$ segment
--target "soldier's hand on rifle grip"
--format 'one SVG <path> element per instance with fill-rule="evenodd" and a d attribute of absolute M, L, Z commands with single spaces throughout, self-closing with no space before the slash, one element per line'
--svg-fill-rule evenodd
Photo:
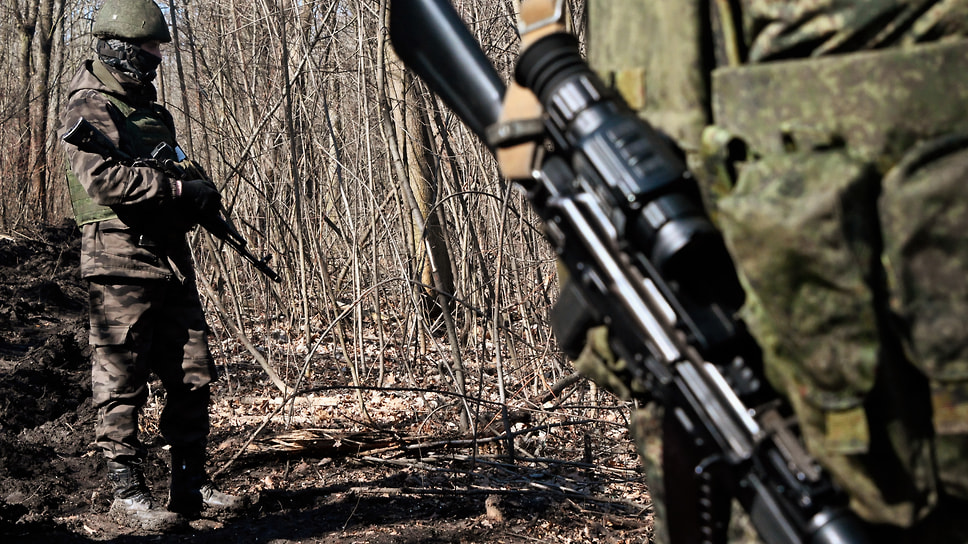
<path fill-rule="evenodd" d="M 221 196 L 213 181 L 202 179 L 181 181 L 181 191 L 176 196 L 176 201 L 181 203 L 181 207 L 186 216 L 196 223 L 201 222 L 218 214 L 222 207 Z"/>

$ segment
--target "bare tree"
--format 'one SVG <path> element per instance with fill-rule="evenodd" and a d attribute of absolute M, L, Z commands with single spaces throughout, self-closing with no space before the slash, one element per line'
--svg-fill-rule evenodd
<path fill-rule="evenodd" d="M 356 387 L 379 385 L 389 373 L 407 377 L 413 385 L 435 383 L 458 394 L 439 418 L 460 411 L 464 428 L 473 430 L 482 419 L 476 399 L 499 391 L 507 404 L 547 391 L 550 383 L 572 371 L 555 350 L 546 318 L 556 293 L 554 261 L 523 198 L 510 190 L 485 146 L 397 60 L 386 36 L 386 3 L 373 0 L 256 0 L 159 0 L 174 33 L 157 82 L 162 100 L 173 110 L 182 145 L 206 166 L 254 254 L 269 253 L 284 282 L 269 283 L 228 249 L 197 232 L 191 235 L 204 295 L 221 327 L 241 348 L 233 356 L 258 361 L 266 370 L 267 384 L 291 395 L 332 365 Z M 0 229 L 44 219 L 23 197 L 63 202 L 64 194 L 59 153 L 49 153 L 54 127 L 28 115 L 44 99 L 51 103 L 37 111 L 59 111 L 70 71 L 91 54 L 90 23 L 99 0 L 13 0 L 0 6 L 0 36 L 6 56 L 0 68 L 0 142 L 13 152 L 0 157 Z M 501 76 L 508 82 L 517 55 L 516 1 L 460 0 L 453 2 Z M 50 222 L 70 213 L 61 206 L 47 206 Z M 576 27 L 582 26 L 581 1 L 575 1 L 572 14 Z"/>
<path fill-rule="evenodd" d="M 30 158 L 33 151 L 30 121 L 31 87 L 31 79 L 34 69 L 31 53 L 37 28 L 37 23 L 41 0 L 14 0 L 13 4 L 19 48 L 17 55 L 17 63 L 19 87 L 16 93 L 17 98 L 12 115 L 13 126 L 19 127 L 19 136 L 12 151 L 15 157 L 13 161 L 15 182 L 21 202 L 29 196 L 29 183 L 33 176 Z"/>

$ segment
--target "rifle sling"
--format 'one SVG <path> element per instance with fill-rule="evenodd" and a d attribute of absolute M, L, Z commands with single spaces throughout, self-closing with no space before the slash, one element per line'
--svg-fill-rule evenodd
<path fill-rule="evenodd" d="M 519 28 L 522 32 L 521 39 L 521 49 L 522 53 L 532 44 L 541 38 L 553 33 L 565 31 L 563 4 L 558 0 L 525 0 L 521 5 Z M 506 91 L 502 110 L 496 127 L 489 128 L 489 133 L 497 134 L 504 133 L 514 136 L 521 132 L 521 127 L 533 126 L 535 121 L 541 119 L 543 112 L 542 106 L 532 91 L 513 81 Z M 538 142 L 545 134 L 541 131 L 528 141 L 511 145 L 501 145 L 500 141 L 488 142 L 497 149 L 495 154 L 502 174 L 509 179 L 525 179 L 530 178 L 538 160 Z"/>

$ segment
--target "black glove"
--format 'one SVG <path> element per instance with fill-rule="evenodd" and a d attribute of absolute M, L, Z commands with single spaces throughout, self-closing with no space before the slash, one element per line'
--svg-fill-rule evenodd
<path fill-rule="evenodd" d="M 221 208 L 221 196 L 213 181 L 202 179 L 181 181 L 181 193 L 178 199 L 185 214 L 196 223 L 217 215 Z"/>

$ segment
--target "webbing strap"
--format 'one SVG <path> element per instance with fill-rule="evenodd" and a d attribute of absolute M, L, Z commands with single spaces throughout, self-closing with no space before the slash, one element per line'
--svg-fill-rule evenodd
<path fill-rule="evenodd" d="M 716 125 L 745 140 L 753 150 L 762 153 L 776 153 L 790 148 L 844 141 L 858 154 L 869 158 L 885 152 L 895 143 L 958 131 L 968 130 L 968 87 L 965 83 L 968 72 L 968 40 L 788 61 L 782 61 L 715 70 L 713 77 L 713 111 Z"/>
<path fill-rule="evenodd" d="M 564 0 L 524 0 L 521 4 L 521 10 L 518 27 L 521 34 L 521 53 L 541 38 L 553 33 L 566 31 L 564 20 Z M 497 133 L 512 126 L 533 123 L 541 118 L 544 110 L 532 91 L 512 81 L 506 92 L 502 110 L 497 126 Z M 538 143 L 532 140 L 505 147 L 499 145 L 496 154 L 499 167 L 503 175 L 510 179 L 525 179 L 531 177 L 535 162 Z"/>

